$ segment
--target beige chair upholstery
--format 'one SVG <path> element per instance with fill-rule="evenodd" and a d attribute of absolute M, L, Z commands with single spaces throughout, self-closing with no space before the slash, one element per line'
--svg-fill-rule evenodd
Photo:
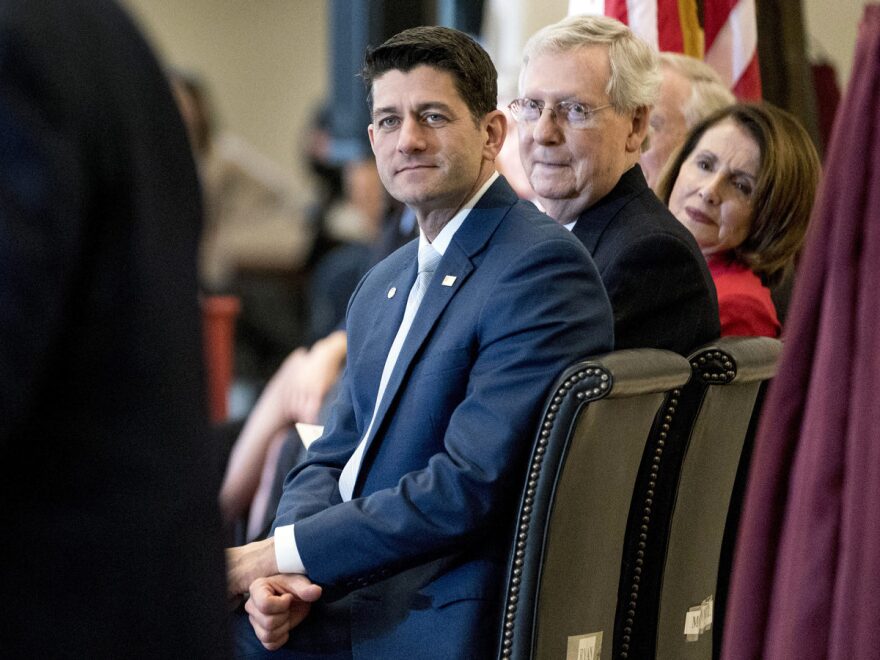
<path fill-rule="evenodd" d="M 753 437 L 765 385 L 775 374 L 781 343 L 775 339 L 729 337 L 696 352 L 690 358 L 694 376 L 683 395 L 685 406 L 695 406 L 696 414 L 683 454 L 674 500 L 663 564 L 656 629 L 656 649 L 642 648 L 630 657 L 655 657 L 659 660 L 710 660 L 719 656 L 728 577 Z"/>
<path fill-rule="evenodd" d="M 636 479 L 650 431 L 660 408 L 666 409 L 688 379 L 691 371 L 685 358 L 663 350 L 641 349 L 621 351 L 574 365 L 564 373 L 552 391 L 542 418 L 522 495 L 506 597 L 499 654 L 501 658 L 589 658 L 589 647 L 609 658 L 621 579 L 621 560 Z"/>

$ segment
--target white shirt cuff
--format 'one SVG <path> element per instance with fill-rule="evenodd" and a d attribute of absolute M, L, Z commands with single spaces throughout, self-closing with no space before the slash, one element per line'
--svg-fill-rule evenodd
<path fill-rule="evenodd" d="M 275 541 L 274 545 L 275 557 L 279 573 L 290 573 L 307 574 L 300 556 L 295 539 L 294 530 L 294 524 L 282 526 L 277 527 L 274 534 Z"/>

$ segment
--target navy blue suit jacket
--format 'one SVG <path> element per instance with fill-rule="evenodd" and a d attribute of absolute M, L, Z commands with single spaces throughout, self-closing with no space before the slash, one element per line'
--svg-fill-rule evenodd
<path fill-rule="evenodd" d="M 581 214 L 573 231 L 591 253 L 607 290 L 614 312 L 616 349 L 639 348 L 660 348 L 687 355 L 694 349 L 721 336 L 715 287 L 704 258 L 692 235 L 669 211 L 649 188 L 639 166 L 635 165 L 623 175 L 611 192 Z"/>
<path fill-rule="evenodd" d="M 504 569 L 514 524 L 514 511 L 540 409 L 550 386 L 563 368 L 579 358 L 612 349 L 612 321 L 609 301 L 588 252 L 569 232 L 518 198 L 503 178 L 493 184 L 455 234 L 426 293 L 386 389 L 350 502 L 341 503 L 337 478 L 369 424 L 383 366 L 416 275 L 417 241 L 409 243 L 372 269 L 360 283 L 348 306 L 348 362 L 342 388 L 323 437 L 311 446 L 308 459 L 288 476 L 275 525 L 294 523 L 297 544 L 310 578 L 332 592 L 348 593 L 343 635 L 349 634 L 353 657 L 486 657 L 495 647 Z M 310 616 L 318 622 L 320 608 Z"/>

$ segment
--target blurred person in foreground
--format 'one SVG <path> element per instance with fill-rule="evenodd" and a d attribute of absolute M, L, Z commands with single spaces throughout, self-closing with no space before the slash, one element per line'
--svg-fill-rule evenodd
<path fill-rule="evenodd" d="M 660 70 L 662 77 L 659 95 L 650 115 L 649 145 L 639 159 L 649 186 L 656 191 L 662 169 L 669 157 L 683 142 L 688 132 L 696 123 L 717 110 L 736 102 L 734 95 L 723 83 L 719 75 L 704 61 L 679 53 L 661 52 L 659 56 Z"/>
<path fill-rule="evenodd" d="M 722 335 L 780 336 L 781 328 L 769 289 L 790 270 L 805 238 L 820 173 L 820 161 L 815 147 L 801 124 L 789 113 L 766 103 L 761 105 L 740 104 L 721 109 L 698 124 L 688 135 L 680 150 L 671 158 L 660 180 L 657 192 L 676 217 L 694 235 L 708 263 L 717 289 Z"/>
<path fill-rule="evenodd" d="M 718 315 L 711 276 L 692 236 L 674 218 L 647 185 L 638 162 L 660 81 L 656 53 L 627 27 L 616 20 L 600 16 L 574 16 L 539 30 L 526 44 L 520 76 L 520 97 L 509 105 L 517 123 L 521 159 L 538 202 L 548 215 L 571 231 L 591 252 L 614 310 L 616 349 L 649 347 L 667 349 L 684 355 L 719 336 Z"/>
<path fill-rule="evenodd" d="M 0 616 L 0 654 L 8 657 L 135 658 L 221 658 L 226 655 L 224 569 L 216 499 L 219 477 L 208 441 L 196 265 L 201 210 L 197 177 L 183 125 L 162 71 L 130 20 L 110 0 L 0 0 L 0 463 L 5 471 L 0 488 L 0 581 L 5 591 Z"/>
<path fill-rule="evenodd" d="M 514 526 L 516 501 L 509 493 L 522 484 L 540 406 L 557 373 L 579 357 L 607 351 L 612 347 L 612 318 L 607 296 L 588 253 L 574 237 L 515 194 L 493 165 L 507 132 L 504 114 L 497 110 L 496 70 L 487 54 L 464 33 L 437 26 L 404 30 L 367 54 L 364 73 L 371 103 L 370 139 L 382 179 L 390 194 L 415 210 L 421 235 L 369 271 L 350 300 L 347 317 L 348 359 L 342 386 L 323 436 L 310 446 L 307 460 L 288 475 L 271 538 L 227 551 L 230 594 L 249 594 L 244 613 L 235 620 L 237 653 L 251 658 L 264 648 L 291 658 L 482 658 L 496 655 L 507 560 Z"/>

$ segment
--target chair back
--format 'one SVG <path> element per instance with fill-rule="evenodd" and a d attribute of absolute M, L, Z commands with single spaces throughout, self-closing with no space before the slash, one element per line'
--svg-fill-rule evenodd
<path fill-rule="evenodd" d="M 502 659 L 553 658 L 598 659 L 604 644 L 610 648 L 617 607 L 623 546 L 636 478 L 649 433 L 660 408 L 667 406 L 690 376 L 690 367 L 683 357 L 667 351 L 651 349 L 622 350 L 576 364 L 565 371 L 552 390 L 544 411 L 521 498 L 506 595 L 499 654 Z"/>
<path fill-rule="evenodd" d="M 656 628 L 656 652 L 645 656 L 665 660 L 709 660 L 719 656 L 729 573 L 755 428 L 766 384 L 775 374 L 782 342 L 768 338 L 728 337 L 698 351 L 689 358 L 694 375 L 682 395 L 682 407 L 696 410 L 691 430 L 683 446 L 683 457 L 674 497 L 663 563 Z"/>

